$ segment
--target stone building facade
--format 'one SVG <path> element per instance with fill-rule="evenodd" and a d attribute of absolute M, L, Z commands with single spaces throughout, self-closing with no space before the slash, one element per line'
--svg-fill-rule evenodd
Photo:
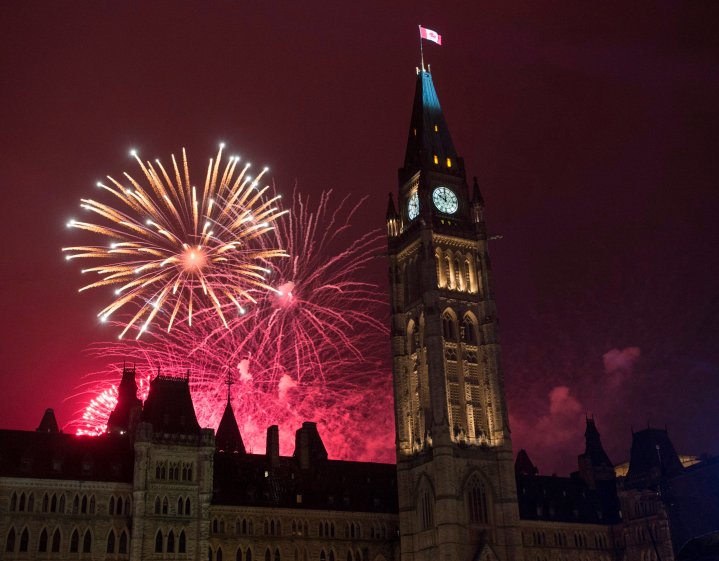
<path fill-rule="evenodd" d="M 277 426 L 268 428 L 266 454 L 247 453 L 229 401 L 217 431 L 198 426 L 187 379 L 157 375 L 143 404 L 138 398 L 134 368 L 124 368 L 107 433 L 96 438 L 61 434 L 51 409 L 47 411 L 36 431 L 0 430 L 0 560 L 37 559 L 267 561 L 669 561 L 696 558 L 678 551 L 687 539 L 719 529 L 719 462 L 709 458 L 690 467 L 683 467 L 665 431 L 650 429 L 634 434 L 629 471 L 618 479 L 593 419 L 587 419 L 585 451 L 578 456 L 578 470 L 568 477 L 541 476 L 523 449 L 514 459 L 508 422 L 483 199 L 476 180 L 468 187 L 464 162 L 455 150 L 429 71 L 418 70 L 405 161 L 399 172 L 397 204 L 390 195 L 387 217 L 397 465 L 330 460 L 315 423 L 307 422 L 297 430 L 294 455 L 280 456 Z M 691 542 L 691 551 L 706 551 L 710 542 Z"/>

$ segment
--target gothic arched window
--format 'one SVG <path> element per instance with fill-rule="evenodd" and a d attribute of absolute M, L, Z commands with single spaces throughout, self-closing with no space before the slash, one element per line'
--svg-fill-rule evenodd
<path fill-rule="evenodd" d="M 108 535 L 107 542 L 106 553 L 110 553 L 110 554 L 114 553 L 115 549 L 115 534 L 114 530 L 111 529 Z"/>
<path fill-rule="evenodd" d="M 179 536 L 178 545 L 178 553 L 186 553 L 186 536 L 184 530 L 182 530 Z"/>
<path fill-rule="evenodd" d="M 70 552 L 73 553 L 77 553 L 79 549 L 79 533 L 77 529 L 74 529 L 71 536 L 70 543 Z"/>
<path fill-rule="evenodd" d="M 12 527 L 8 533 L 6 540 L 6 544 L 5 551 L 8 552 L 14 552 L 15 548 L 16 535 L 14 527 Z"/>
<path fill-rule="evenodd" d="M 55 553 L 59 552 L 61 547 L 61 537 L 59 529 L 56 528 L 53 534 L 51 549 L 52 552 Z"/>
<path fill-rule="evenodd" d="M 455 320 L 453 316 L 449 311 L 445 311 L 442 315 L 442 320 L 443 336 L 446 341 L 457 341 L 456 331 Z"/>
<path fill-rule="evenodd" d="M 174 553 L 175 547 L 175 540 L 174 533 L 171 529 L 168 534 L 167 541 L 167 552 L 170 553 Z"/>
<path fill-rule="evenodd" d="M 122 554 L 126 554 L 127 552 L 127 542 L 128 540 L 127 533 L 124 529 L 120 536 L 118 553 Z"/>
<path fill-rule="evenodd" d="M 465 266 L 466 264 L 467 283 L 468 291 L 472 293 L 478 292 L 477 279 L 477 275 L 474 260 L 472 256 L 468 255 L 466 259 Z"/>
<path fill-rule="evenodd" d="M 422 529 L 425 530 L 432 528 L 434 526 L 433 513 L 433 507 L 431 497 L 429 491 L 424 491 L 420 498 L 421 503 L 420 508 L 421 521 Z"/>
<path fill-rule="evenodd" d="M 447 285 L 447 278 L 445 274 L 444 265 L 444 260 L 441 248 L 436 248 L 435 253 L 436 268 L 437 280 L 437 284 L 439 288 L 445 288 Z"/>
<path fill-rule="evenodd" d="M 28 550 L 29 537 L 29 533 L 27 528 L 24 528 L 21 534 L 19 546 L 19 552 L 27 552 Z"/>
<path fill-rule="evenodd" d="M 478 345 L 477 327 L 475 323 L 469 315 L 464 317 L 463 322 L 463 343 L 471 345 Z"/>
<path fill-rule="evenodd" d="M 41 532 L 40 537 L 38 543 L 38 552 L 47 552 L 48 542 L 48 535 L 47 531 L 44 527 Z"/>
<path fill-rule="evenodd" d="M 155 553 L 162 553 L 163 547 L 163 535 L 161 530 L 158 530 L 158 531 L 155 538 Z"/>
<path fill-rule="evenodd" d="M 91 552 L 92 544 L 92 538 L 90 530 L 89 529 L 85 532 L 83 540 L 83 553 L 89 553 Z"/>
<path fill-rule="evenodd" d="M 462 270 L 461 263 L 459 258 L 455 258 L 454 262 L 455 282 L 455 290 L 464 290 L 464 279 L 462 274 Z"/>
<path fill-rule="evenodd" d="M 468 506 L 468 514 L 469 522 L 473 524 L 487 524 L 489 521 L 488 514 L 489 510 L 488 505 L 488 499 L 485 486 L 478 475 L 474 474 L 467 483 L 466 492 L 466 498 Z"/>
<path fill-rule="evenodd" d="M 445 254 L 444 259 L 444 263 L 445 271 L 444 275 L 446 280 L 445 285 L 446 289 L 453 289 L 455 285 L 454 282 L 454 278 L 452 262 L 451 258 L 449 254 Z"/>

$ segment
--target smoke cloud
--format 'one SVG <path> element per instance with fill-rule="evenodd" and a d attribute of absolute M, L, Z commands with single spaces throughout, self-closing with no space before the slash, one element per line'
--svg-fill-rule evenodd
<path fill-rule="evenodd" d="M 607 352 L 603 356 L 603 362 L 605 371 L 611 388 L 615 388 L 621 384 L 627 377 L 631 375 L 635 364 L 640 357 L 641 351 L 639 347 L 627 347 L 621 350 L 615 348 Z"/>

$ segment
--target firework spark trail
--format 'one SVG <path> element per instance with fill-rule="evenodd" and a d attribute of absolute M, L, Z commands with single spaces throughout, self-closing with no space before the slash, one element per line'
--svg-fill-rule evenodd
<path fill-rule="evenodd" d="M 285 247 L 290 258 L 269 263 L 268 283 L 275 289 L 256 298 L 257 303 L 229 322 L 227 329 L 208 308 L 196 314 L 192 326 L 181 320 L 170 333 L 155 334 L 139 342 L 121 341 L 97 347 L 98 354 L 119 361 L 133 357 L 147 369 L 160 367 L 163 372 L 183 372 L 190 367 L 193 397 L 201 425 L 217 427 L 227 396 L 226 376 L 231 375 L 235 381 L 231 389 L 234 409 L 246 444 L 255 451 L 264 450 L 266 426 L 280 424 L 282 453 L 292 453 L 294 432 L 305 420 L 317 420 L 330 455 L 336 458 L 393 461 L 392 384 L 385 358 L 387 353 L 386 302 L 374 285 L 359 281 L 363 269 L 383 250 L 384 236 L 379 230 L 353 237 L 352 221 L 363 201 L 353 204 L 347 196 L 334 207 L 330 192 L 324 192 L 315 206 L 295 190 L 290 210 L 265 243 Z M 117 381 L 99 374 L 97 392 Z"/>
<path fill-rule="evenodd" d="M 99 224 L 71 219 L 67 227 L 89 231 L 108 240 L 106 245 L 64 247 L 68 261 L 79 258 L 110 262 L 84 269 L 82 273 L 95 273 L 103 278 L 85 286 L 79 290 L 116 285 L 115 300 L 98 313 L 101 320 L 107 322 L 116 311 L 133 311 L 119 322 L 124 326 L 120 338 L 136 325 L 138 338 L 156 318 L 166 325 L 168 332 L 185 311 L 188 324 L 192 323 L 193 311 L 212 308 L 225 327 L 228 323 L 228 315 L 243 308 L 242 303 L 255 302 L 255 293 L 274 290 L 265 280 L 272 258 L 286 256 L 284 251 L 267 243 L 266 234 L 274 229 L 274 223 L 283 213 L 278 207 L 280 196 L 266 197 L 269 186 L 259 186 L 267 167 L 254 180 L 248 173 L 249 163 L 238 169 L 239 158 L 235 156 L 227 158 L 224 168 L 220 169 L 224 144 L 220 146 L 216 159 L 210 159 L 203 188 L 200 192 L 191 182 L 187 155 L 183 148 L 181 166 L 173 155 L 170 173 L 159 160 L 143 162 L 136 153 L 132 153 L 143 172 L 147 185 L 143 186 L 127 173 L 123 173 L 126 185 L 108 176 L 109 185 L 99 181 L 98 187 L 112 194 L 121 203 L 118 208 L 90 199 L 82 199 L 82 208 L 105 219 Z"/>
<path fill-rule="evenodd" d="M 122 372 L 115 368 L 108 372 L 108 378 L 112 377 L 113 383 L 108 384 L 99 392 L 97 382 L 90 381 L 82 385 L 76 394 L 67 397 L 68 401 L 74 399 L 85 396 L 92 396 L 89 402 L 76 413 L 77 417 L 68 424 L 68 428 L 77 435 L 84 435 L 97 436 L 106 432 L 109 417 L 117 402 L 118 392 L 117 384 Z M 138 397 L 144 401 L 149 390 L 150 375 L 136 377 L 138 388 Z"/>

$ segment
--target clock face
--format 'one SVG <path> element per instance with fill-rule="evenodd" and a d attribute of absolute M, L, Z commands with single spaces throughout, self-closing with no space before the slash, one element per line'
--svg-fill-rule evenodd
<path fill-rule="evenodd" d="M 444 186 L 440 186 L 435 188 L 432 194 L 432 199 L 435 206 L 439 211 L 448 214 L 452 214 L 456 212 L 458 208 L 458 199 L 454 192 Z"/>
<path fill-rule="evenodd" d="M 418 216 L 419 212 L 419 200 L 418 195 L 415 191 L 411 196 L 408 201 L 407 206 L 408 216 L 410 220 L 414 219 Z"/>

